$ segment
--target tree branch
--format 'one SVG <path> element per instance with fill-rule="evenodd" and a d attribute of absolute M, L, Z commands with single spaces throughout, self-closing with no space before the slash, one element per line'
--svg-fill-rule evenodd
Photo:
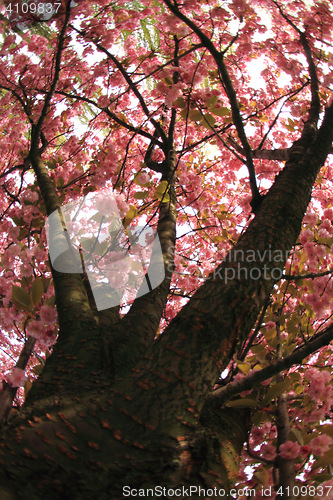
<path fill-rule="evenodd" d="M 215 405 L 220 407 L 233 397 L 241 392 L 252 389 L 255 386 L 281 372 L 290 368 L 294 365 L 301 364 L 303 359 L 304 359 L 324 346 L 329 344 L 333 339 L 333 325 L 332 324 L 314 338 L 309 340 L 308 344 L 296 349 L 293 353 L 283 359 L 273 362 L 265 368 L 245 377 L 242 379 L 237 381 L 231 382 L 224 387 L 218 389 L 210 394 L 208 397 Z"/>
<path fill-rule="evenodd" d="M 263 159 L 283 161 L 287 161 L 290 156 L 291 148 L 284 148 L 286 149 L 271 150 L 263 149 L 253 150 L 252 153 L 253 157 L 259 159 Z M 228 141 L 234 148 L 241 155 L 245 156 L 245 152 L 243 148 L 237 144 L 237 142 L 229 135 Z"/>
<path fill-rule="evenodd" d="M 311 137 L 313 134 L 313 128 L 317 133 L 317 125 L 319 118 L 321 108 L 319 94 L 319 81 L 315 65 L 313 60 L 312 53 L 311 49 L 307 40 L 305 33 L 301 33 L 300 40 L 304 50 L 308 65 L 311 82 L 310 86 L 311 92 L 311 107 L 310 107 L 308 120 L 306 121 L 302 135 L 304 138 L 308 133 Z"/>
<path fill-rule="evenodd" d="M 64 96 L 68 98 L 77 100 L 89 103 L 96 107 L 100 110 L 104 112 L 113 120 L 118 124 L 124 128 L 130 131 L 145 137 L 153 141 L 163 150 L 164 145 L 159 141 L 151 134 L 145 131 L 140 128 L 137 128 L 130 124 L 120 118 L 107 107 L 101 107 L 94 101 L 86 97 L 80 96 L 76 94 L 73 94 L 62 91 L 57 91 L 54 93 Z M 40 93 L 43 91 L 39 89 Z"/>
<path fill-rule="evenodd" d="M 290 423 L 288 409 L 287 394 L 284 392 L 277 397 L 277 408 L 276 412 L 277 420 L 277 446 L 279 451 L 280 446 L 288 441 L 290 430 Z M 292 488 L 293 488 L 295 480 L 295 467 L 293 459 L 284 459 L 278 454 L 277 461 L 279 472 L 279 484 L 282 488 L 283 493 L 282 498 L 284 500 L 289 500 L 294 497 Z M 277 346 L 277 360 L 282 360 L 281 332 L 280 325 L 276 323 L 277 338 L 279 342 Z M 278 383 L 283 382 L 284 378 L 281 372 L 275 376 Z"/>
<path fill-rule="evenodd" d="M 300 42 L 303 48 L 307 60 L 310 77 L 311 101 L 311 105 L 308 118 L 304 125 L 300 140 L 295 141 L 292 147 L 291 155 L 296 156 L 303 154 L 307 150 L 309 146 L 315 139 L 317 135 L 317 126 L 321 108 L 319 94 L 319 81 L 310 46 L 306 37 L 306 33 L 302 32 L 289 18 L 284 12 L 276 0 L 272 1 L 277 7 L 281 15 L 286 21 L 300 36 Z"/>
<path fill-rule="evenodd" d="M 0 428 L 3 423 L 7 421 L 8 416 L 12 407 L 12 404 L 17 392 L 18 387 L 13 387 L 9 384 L 3 381 L 3 391 L 0 397 Z M 36 342 L 35 338 L 29 336 L 25 342 L 16 364 L 15 363 L 15 367 L 24 370 L 26 367 L 34 348 Z"/>
<path fill-rule="evenodd" d="M 38 146 L 43 124 L 47 114 L 49 108 L 50 102 L 53 96 L 59 79 L 60 73 L 60 67 L 65 35 L 69 19 L 71 6 L 70 8 L 71 1 L 67 0 L 65 15 L 65 19 L 59 36 L 59 41 L 56 55 L 55 64 L 54 75 L 52 83 L 49 90 L 46 95 L 44 102 L 43 108 L 39 118 L 37 124 L 32 126 L 32 130 L 31 147 L 33 148 Z"/>
<path fill-rule="evenodd" d="M 105 48 L 100 44 L 97 41 L 91 40 L 95 45 L 99 51 L 104 53 L 115 65 L 121 73 L 123 77 L 132 91 L 139 101 L 142 109 L 152 124 L 158 132 L 162 140 L 164 149 L 168 146 L 168 140 L 167 136 L 160 123 L 151 116 L 155 113 L 150 112 L 142 96 L 137 87 L 137 83 L 133 82 L 126 70 L 119 60 Z M 79 30 L 70 24 L 72 29 L 84 37 L 84 32 Z"/>
<path fill-rule="evenodd" d="M 161 264 L 156 260 L 157 254 L 152 254 L 149 267 L 142 285 L 147 290 L 147 283 L 150 292 L 142 296 L 140 287 L 138 295 L 129 311 L 119 324 L 119 329 L 116 324 L 110 340 L 110 346 L 116 363 L 117 375 L 121 374 L 124 369 L 128 370 L 130 365 L 135 363 L 138 358 L 154 340 L 168 297 L 174 266 L 174 253 L 176 233 L 176 198 L 174 186 L 174 175 L 176 168 L 176 159 L 174 150 L 171 150 L 166 161 L 162 179 L 169 183 L 170 202 L 161 202 L 159 208 L 159 218 L 157 226 L 157 233 L 162 252 L 164 267 L 164 278 L 158 286 L 151 288 L 150 279 L 159 277 L 160 271 L 157 266 Z"/>
<path fill-rule="evenodd" d="M 172 108 L 171 113 L 171 118 L 169 127 L 168 138 L 169 144 L 171 148 L 173 147 L 174 139 L 174 131 L 176 120 L 177 114 L 177 110 L 174 108 Z M 179 65 L 179 56 L 178 58 L 179 50 L 179 41 L 177 36 L 175 34 L 174 39 L 175 43 L 174 54 L 174 66 L 178 67 Z M 178 82 L 179 78 L 179 74 L 176 70 L 173 74 L 173 83 L 175 84 Z"/>
<path fill-rule="evenodd" d="M 179 10 L 178 7 L 169 0 L 163 0 L 173 14 L 187 24 L 200 39 L 204 47 L 206 47 L 213 57 L 217 65 L 220 75 L 222 83 L 224 87 L 230 103 L 232 114 L 233 122 L 235 126 L 240 140 L 245 151 L 246 163 L 248 169 L 250 184 L 252 195 L 251 205 L 254 213 L 256 212 L 261 204 L 262 200 L 256 181 L 255 172 L 252 156 L 251 148 L 249 144 L 246 136 L 240 111 L 235 90 L 234 88 L 224 61 L 223 53 L 218 51 L 211 40 L 203 33 L 199 27 Z"/>
<path fill-rule="evenodd" d="M 290 148 L 276 149 L 271 150 L 265 149 L 260 149 L 252 151 L 253 158 L 259 159 L 263 159 L 281 161 L 285 162 L 289 160 L 291 153 L 293 149 L 291 146 Z M 243 148 L 237 144 L 237 142 L 229 135 L 228 141 L 235 149 L 241 155 L 245 156 L 245 152 Z M 331 147 L 328 152 L 328 154 L 333 154 L 333 147 Z"/>
<path fill-rule="evenodd" d="M 291 275 L 287 274 L 282 275 L 281 279 L 292 281 L 295 281 L 303 279 L 314 279 L 320 277 L 326 276 L 333 273 L 333 269 L 320 273 L 310 273 L 302 275 Z"/>

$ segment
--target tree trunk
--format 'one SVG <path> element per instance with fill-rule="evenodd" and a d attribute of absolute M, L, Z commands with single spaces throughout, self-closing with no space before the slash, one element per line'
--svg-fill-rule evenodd
<path fill-rule="evenodd" d="M 328 109 L 316 140 L 306 152 L 293 154 L 265 198 L 257 214 L 226 260 L 217 269 L 170 324 L 163 334 L 147 348 L 139 361 L 118 348 L 116 365 L 112 363 L 112 329 L 95 325 L 81 286 L 76 293 L 72 285 L 68 304 L 59 304 L 62 298 L 58 295 L 58 310 L 62 311 L 59 340 L 38 381 L 30 392 L 24 408 L 3 427 L 0 443 L 1 479 L 0 493 L 5 500 L 27 499 L 32 500 L 48 499 L 89 500 L 97 497 L 101 500 L 123 498 L 123 487 L 142 488 L 192 486 L 229 489 L 236 479 L 239 457 L 251 423 L 250 414 L 226 407 L 213 409 L 206 399 L 218 377 L 233 355 L 236 344 L 246 338 L 279 276 L 275 269 L 283 270 L 290 249 L 297 240 L 315 179 L 325 160 L 333 139 L 333 107 Z M 66 281 L 78 281 L 77 275 L 59 276 L 62 291 L 66 294 Z M 135 334 L 137 327 L 134 321 L 122 334 Z M 266 272 L 259 280 L 253 273 L 258 267 Z M 87 315 L 76 317 L 75 310 L 81 311 L 82 303 Z M 243 256 L 256 255 L 255 261 Z M 121 366 L 125 359 L 129 366 Z M 68 317 L 67 306 L 72 311 Z"/>

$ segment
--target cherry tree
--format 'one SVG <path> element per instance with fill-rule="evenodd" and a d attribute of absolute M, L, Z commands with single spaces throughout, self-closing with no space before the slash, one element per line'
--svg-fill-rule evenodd
<path fill-rule="evenodd" d="M 2 383 L 0 395 L 0 491 L 2 499 L 115 499 L 127 496 L 201 498 L 254 495 L 267 498 L 333 498 L 331 409 L 333 402 L 331 379 L 333 227 L 332 171 L 333 111 L 331 79 L 333 75 L 332 7 L 329 1 L 228 0 L 213 2 L 163 0 L 24 2 L 3 1 L 1 5 L 2 46 L 0 50 L 1 178 L 0 358 Z M 57 251 L 60 241 L 69 243 L 65 252 Z"/>

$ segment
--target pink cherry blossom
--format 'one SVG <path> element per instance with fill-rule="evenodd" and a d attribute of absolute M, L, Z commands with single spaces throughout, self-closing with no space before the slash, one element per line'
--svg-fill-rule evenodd
<path fill-rule="evenodd" d="M 101 108 L 106 107 L 109 105 L 110 101 L 110 99 L 106 96 L 101 96 L 98 100 L 98 104 Z"/>
<path fill-rule="evenodd" d="M 311 450 L 312 453 L 316 455 L 322 456 L 330 449 L 330 445 L 331 445 L 333 441 L 331 437 L 325 434 L 321 434 L 315 438 L 310 441 L 309 446 Z"/>
<path fill-rule="evenodd" d="M 104 190 L 104 192 L 102 192 L 100 196 L 94 200 L 94 208 L 99 211 L 102 215 L 106 216 L 117 215 L 118 211 L 117 205 L 113 193 L 109 190 L 107 194 Z"/>
<path fill-rule="evenodd" d="M 260 452 L 263 458 L 264 458 L 267 460 L 275 460 L 276 454 L 276 447 L 271 444 L 267 444 L 265 443 L 261 446 L 260 451 Z"/>
<path fill-rule="evenodd" d="M 315 259 L 317 255 L 316 249 L 316 245 L 312 242 L 307 241 L 304 246 L 308 259 L 311 260 Z"/>
<path fill-rule="evenodd" d="M 20 267 L 20 272 L 22 277 L 28 277 L 32 275 L 33 274 L 33 270 L 31 265 L 29 264 L 22 264 Z"/>
<path fill-rule="evenodd" d="M 11 372 L 11 373 L 6 376 L 7 382 L 13 387 L 23 387 L 27 378 L 24 370 L 14 367 Z"/>
<path fill-rule="evenodd" d="M 318 400 L 322 399 L 326 390 L 326 385 L 330 382 L 331 378 L 330 373 L 325 370 L 319 370 L 315 368 L 309 368 L 304 376 L 310 381 L 310 385 L 304 389 L 308 394 L 311 399 Z"/>
<path fill-rule="evenodd" d="M 42 322 L 41 321 L 33 320 L 27 324 L 27 331 L 30 336 L 36 338 L 37 340 L 41 338 L 44 332 L 44 326 Z"/>
<path fill-rule="evenodd" d="M 40 317 L 43 322 L 48 325 L 51 325 L 55 323 L 57 319 L 57 313 L 56 309 L 46 304 L 42 306 L 39 313 L 40 313 Z"/>
<path fill-rule="evenodd" d="M 253 427 L 251 432 L 252 442 L 253 440 L 253 445 L 256 446 L 262 442 L 265 432 L 262 428 L 254 427 Z"/>
<path fill-rule="evenodd" d="M 39 340 L 38 345 L 39 343 L 40 348 L 45 349 L 49 348 L 50 347 L 55 343 L 57 335 L 57 333 L 53 327 L 50 327 L 45 330 L 44 329 L 43 335 Z"/>
<path fill-rule="evenodd" d="M 303 220 L 304 220 L 305 223 L 311 225 L 309 226 L 314 226 L 316 223 L 318 219 L 318 218 L 317 214 L 312 212 L 311 209 L 312 208 L 309 208 Z"/>
<path fill-rule="evenodd" d="M 149 182 L 150 178 L 149 174 L 145 172 L 142 172 L 138 175 L 137 179 L 140 184 L 145 184 Z"/>
<path fill-rule="evenodd" d="M 280 445 L 279 450 L 279 454 L 282 459 L 287 460 L 296 459 L 300 453 L 301 447 L 298 442 L 293 442 L 288 440 L 285 443 Z"/>
<path fill-rule="evenodd" d="M 313 237 L 313 233 L 310 229 L 307 229 L 303 230 L 300 236 L 300 240 L 303 245 Z"/>
<path fill-rule="evenodd" d="M 325 219 L 330 219 L 328 220 L 333 221 L 333 209 L 331 208 L 327 209 L 325 209 L 323 214 Z"/>

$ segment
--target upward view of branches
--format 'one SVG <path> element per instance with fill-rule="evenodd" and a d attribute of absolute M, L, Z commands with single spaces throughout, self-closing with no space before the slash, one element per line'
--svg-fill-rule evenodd
<path fill-rule="evenodd" d="M 332 408 L 333 212 L 332 181 L 333 101 L 332 5 L 327 1 L 228 0 L 224 1 L 171 0 L 21 1 L 4 0 L 1 4 L 0 93 L 1 119 L 0 143 L 1 167 L 0 356 L 1 370 L 0 413 L 0 499 L 114 500 L 126 497 L 201 497 L 333 498 L 332 453 Z"/>

